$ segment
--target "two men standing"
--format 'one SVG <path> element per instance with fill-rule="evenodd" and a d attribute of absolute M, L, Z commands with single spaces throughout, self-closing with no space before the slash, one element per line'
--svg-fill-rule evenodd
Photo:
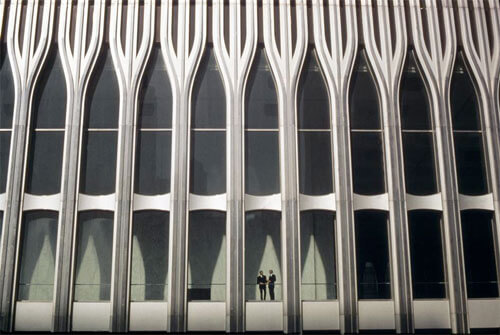
<path fill-rule="evenodd" d="M 260 299 L 262 300 L 266 300 L 266 285 L 267 283 L 269 289 L 269 293 L 271 300 L 275 300 L 274 290 L 276 279 L 276 277 L 272 270 L 269 270 L 269 278 L 268 280 L 261 269 L 257 278 L 257 283 L 259 287 L 260 295 Z"/>

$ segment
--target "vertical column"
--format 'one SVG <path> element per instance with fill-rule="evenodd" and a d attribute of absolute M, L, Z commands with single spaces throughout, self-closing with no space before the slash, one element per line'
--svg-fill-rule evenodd
<path fill-rule="evenodd" d="M 450 316 L 453 333 L 468 333 L 465 279 L 460 222 L 457 179 L 454 155 L 449 96 L 451 76 L 456 48 L 456 38 L 452 4 L 451 0 L 438 1 L 434 0 L 426 0 L 424 9 L 419 0 L 410 0 L 411 31 L 418 60 L 421 65 L 428 82 L 436 136 L 436 150 L 439 172 L 440 188 L 443 205 L 443 217 L 444 241 L 448 287 L 448 294 L 450 301 Z M 423 13 L 426 17 L 426 23 L 424 26 L 422 17 Z M 428 33 L 428 40 L 426 40 L 424 31 Z"/>
<path fill-rule="evenodd" d="M 402 155 L 402 140 L 400 135 L 399 104 L 399 84 L 407 43 L 403 0 L 393 0 L 390 9 L 388 0 L 363 0 L 361 7 L 364 39 L 368 58 L 371 63 L 378 84 L 383 118 L 384 142 L 387 181 L 389 200 L 389 210 L 391 257 L 392 288 L 396 319 L 396 332 L 401 333 L 413 333 L 411 287 L 411 277 L 408 236 L 408 226 L 405 201 L 404 170 Z M 390 23 L 390 15 L 394 16 L 394 27 Z M 379 31 L 379 36 L 375 36 L 375 31 Z M 378 11 L 372 10 L 375 5 Z M 379 24 L 375 28 L 375 22 Z"/>
<path fill-rule="evenodd" d="M 120 91 L 120 100 L 116 186 L 116 204 L 114 234 L 114 244 L 112 282 L 112 331 L 125 333 L 128 329 L 128 293 L 129 271 L 128 267 L 130 250 L 129 246 L 130 242 L 131 206 L 134 164 L 136 112 L 138 89 L 147 60 L 151 50 L 154 35 L 155 5 L 154 0 L 144 0 L 144 12 L 139 13 L 140 0 L 128 0 L 126 8 L 126 18 L 122 18 L 122 12 L 125 7 L 122 0 L 112 2 L 111 10 L 110 35 L 110 48 L 117 75 Z M 122 31 L 123 21 L 125 21 L 126 31 Z M 143 31 L 139 41 L 139 30 Z M 123 45 L 122 38 L 123 33 L 125 42 Z M 142 22 L 138 16 L 142 14 Z"/>
<path fill-rule="evenodd" d="M 305 56 L 308 39 L 306 1 L 298 0 L 294 5 L 279 0 L 279 7 L 275 5 L 275 0 L 264 0 L 263 11 L 264 40 L 271 67 L 277 84 L 280 139 L 280 170 L 282 213 L 282 241 L 283 277 L 284 325 L 283 329 L 285 333 L 301 332 L 300 268 L 300 234 L 298 200 L 298 172 L 297 149 L 296 104 L 296 92 L 301 67 Z M 275 20 L 279 22 L 279 42 L 276 41 Z M 296 41 L 293 40 L 292 31 L 292 24 L 296 30 Z M 292 5 L 295 9 L 295 15 L 292 15 Z M 278 16 L 274 13 L 278 7 Z"/>
<path fill-rule="evenodd" d="M 215 0 L 213 10 L 213 37 L 215 54 L 225 83 L 227 132 L 226 139 L 227 157 L 226 161 L 227 181 L 227 253 L 228 257 L 227 270 L 226 315 L 226 332 L 240 333 L 245 331 L 245 316 L 244 309 L 245 305 L 244 244 L 244 236 L 245 222 L 243 201 L 244 197 L 244 181 L 243 166 L 244 150 L 243 141 L 244 137 L 243 120 L 245 100 L 245 85 L 255 52 L 257 41 L 257 0 L 243 2 L 246 7 L 246 17 L 242 18 L 242 2 L 230 2 L 228 10 L 229 17 L 224 17 L 224 0 Z M 246 24 L 246 33 L 245 40 L 242 40 L 242 24 Z M 229 18 L 228 32 L 224 30 L 225 22 Z M 229 40 L 225 42 L 225 34 L 229 35 Z"/>
<path fill-rule="evenodd" d="M 494 1 L 480 1 L 476 0 L 472 2 L 460 0 L 458 4 L 458 13 L 460 22 L 459 27 L 464 50 L 477 83 L 480 95 L 480 106 L 481 117 L 485 134 L 485 150 L 487 154 L 489 173 L 489 182 L 494 202 L 494 224 L 497 270 L 497 278 L 500 278 L 500 176 L 498 169 L 500 162 L 500 147 L 498 113 L 498 104 L 499 88 L 498 81 L 500 74 L 500 41 L 499 18 L 500 12 L 498 2 Z M 487 22 L 485 10 L 486 5 L 490 8 L 492 26 L 491 33 L 491 42 L 488 33 Z"/>
<path fill-rule="evenodd" d="M 80 141 L 84 96 L 89 79 L 102 43 L 103 35 L 105 0 L 94 1 L 94 10 L 90 14 L 90 0 L 79 1 L 75 8 L 70 0 L 62 0 L 58 36 L 59 50 L 64 70 L 68 92 L 67 96 L 66 131 L 63 158 L 61 198 L 61 211 L 59 217 L 58 246 L 58 252 L 56 256 L 55 282 L 54 293 L 55 293 L 53 330 L 57 332 L 69 331 L 69 317 L 72 270 L 73 241 L 76 212 L 76 202 L 78 190 L 78 168 L 80 164 Z M 85 48 L 85 43 L 90 22 L 90 15 L 92 15 L 92 26 L 90 32 L 90 44 Z M 75 43 L 71 43 L 71 26 L 75 27 L 73 39 Z"/>
<path fill-rule="evenodd" d="M 342 334 L 349 333 L 356 333 L 358 328 L 357 315 L 356 270 L 354 242 L 354 224 L 352 194 L 352 185 L 350 147 L 350 137 L 348 100 L 349 80 L 357 49 L 358 39 L 355 1 L 347 0 L 342 7 L 339 0 L 313 0 L 313 23 L 315 47 L 324 73 L 331 99 L 330 106 L 331 119 L 333 132 L 332 141 L 333 154 L 337 225 L 336 226 L 336 251 L 338 275 L 338 294 L 340 314 L 340 330 Z M 330 41 L 327 40 L 326 31 L 329 31 Z M 345 19 L 345 25 L 341 25 L 343 15 Z M 325 11 L 328 11 L 329 22 L 326 18 Z M 346 39 L 342 39 L 345 33 Z"/>
<path fill-rule="evenodd" d="M 207 2 L 202 0 L 179 0 L 175 5 L 172 1 L 162 0 L 161 15 L 162 24 L 161 37 L 161 46 L 169 77 L 172 87 L 173 107 L 172 136 L 171 193 L 169 245 L 169 257 L 168 302 L 169 306 L 168 325 L 168 332 L 186 332 L 186 297 L 187 211 L 189 152 L 190 106 L 191 89 L 195 72 L 198 66 L 205 44 L 207 31 L 206 22 Z M 178 32 L 174 43 L 173 33 Z M 174 18 L 174 5 L 177 10 Z M 190 12 L 194 11 L 194 17 Z"/>
<path fill-rule="evenodd" d="M 15 277 L 17 246 L 24 180 L 24 175 L 27 151 L 27 128 L 29 124 L 29 113 L 33 88 L 36 77 L 47 54 L 49 45 L 51 39 L 55 4 L 54 0 L 43 2 L 36 0 L 25 3 L 20 0 L 11 2 L 7 38 L 9 57 L 14 80 L 15 90 L 14 114 L 11 142 L 11 155 L 8 167 L 8 173 L 6 189 L 6 208 L 4 215 L 5 235 L 1 253 L 0 266 L 1 270 L 0 281 L 1 298 L 0 315 L 0 330 L 8 332 L 12 331 L 13 289 Z M 24 20 L 24 30 L 20 29 Z"/>

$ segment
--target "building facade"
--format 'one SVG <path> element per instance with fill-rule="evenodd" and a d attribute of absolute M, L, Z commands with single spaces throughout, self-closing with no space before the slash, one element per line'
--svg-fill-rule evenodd
<path fill-rule="evenodd" d="M 469 333 L 500 330 L 500 134 L 500 6 L 497 0 L 245 0 L 126 0 L 0 0 L 0 331 L 77 331 L 244 332 L 249 331 L 361 333 L 367 331 Z M 270 284 L 265 286 L 265 301 L 256 282 L 260 270 L 269 278 L 271 269 L 276 276 L 273 301 Z"/>

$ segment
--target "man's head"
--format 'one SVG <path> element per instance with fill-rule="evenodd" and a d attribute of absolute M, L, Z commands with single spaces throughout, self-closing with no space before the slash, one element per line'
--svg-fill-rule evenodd
<path fill-rule="evenodd" d="M 260 273 L 258 274 L 263 275 L 263 271 L 262 270 L 258 272 Z"/>
<path fill-rule="evenodd" d="M 271 268 L 269 271 L 269 274 L 273 274 L 273 270 Z"/>

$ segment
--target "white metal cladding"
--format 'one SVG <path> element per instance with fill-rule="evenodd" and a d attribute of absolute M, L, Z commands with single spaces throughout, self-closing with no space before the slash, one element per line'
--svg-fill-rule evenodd
<path fill-rule="evenodd" d="M 300 288 L 300 209 L 322 208 L 336 211 L 336 254 L 340 331 L 345 334 L 359 332 L 354 227 L 354 210 L 372 208 L 389 212 L 393 302 L 396 332 L 412 332 L 414 327 L 407 219 L 407 210 L 422 209 L 442 211 L 450 323 L 453 334 L 470 332 L 460 221 L 460 209 L 494 210 L 497 271 L 500 278 L 500 141 L 499 137 L 500 9 L 497 0 L 432 0 L 418 1 L 361 0 L 263 1 L 214 0 L 211 6 L 201 0 L 121 1 L 61 0 L 56 7 L 56 0 L 0 1 L 0 38 L 6 43 L 15 86 L 15 101 L 6 192 L 0 199 L 5 199 L 0 257 L 0 309 L 1 331 L 12 331 L 22 210 L 49 209 L 59 211 L 52 331 L 71 331 L 74 242 L 77 212 L 92 209 L 114 210 L 114 233 L 110 331 L 127 331 L 129 316 L 129 268 L 131 215 L 134 209 L 161 209 L 170 211 L 168 302 L 167 329 L 172 332 L 186 332 L 187 214 L 191 208 L 227 211 L 227 255 L 226 332 L 245 331 L 244 260 L 244 210 L 272 209 L 282 211 L 283 323 L 285 332 L 299 332 L 302 328 Z M 171 85 L 173 98 L 171 194 L 159 196 L 133 196 L 133 185 L 138 88 L 153 44 L 157 20 L 159 20 L 161 48 Z M 223 198 L 189 196 L 190 119 L 191 91 L 209 31 L 213 33 L 214 52 L 222 75 L 226 98 L 227 193 Z M 78 195 L 83 115 L 87 86 L 104 39 L 108 39 L 120 90 L 116 193 L 102 196 Z M 61 192 L 54 196 L 33 196 L 24 193 L 28 138 L 33 90 L 51 43 L 57 43 L 66 79 L 67 102 Z M 270 196 L 244 195 L 244 131 L 245 87 L 259 37 L 259 28 L 263 33 L 265 49 L 277 87 L 279 110 L 280 166 L 281 194 Z M 297 84 L 308 44 L 315 48 L 330 96 L 333 163 L 335 196 L 299 196 L 296 109 Z M 387 194 L 368 197 L 353 194 L 352 183 L 348 93 L 352 68 L 358 49 L 358 36 L 363 36 L 365 47 L 378 89 L 382 112 Z M 425 78 L 431 105 L 439 182 L 438 193 L 425 197 L 407 195 L 405 190 L 399 106 L 399 83 L 410 37 Z M 451 76 L 459 39 L 477 87 L 484 132 L 485 151 L 491 194 L 474 197 L 462 195 L 458 191 L 449 98 Z M 207 11 L 212 11 L 213 28 L 207 28 Z M 258 22 L 257 6 L 262 6 L 262 27 Z M 106 26 L 110 27 L 108 36 L 104 36 Z M 59 16 L 58 27 L 55 21 L 57 9 Z M 105 22 L 106 9 L 111 20 Z M 157 3 L 162 12 L 155 12 Z M 245 23 L 245 35 L 240 32 Z"/>

